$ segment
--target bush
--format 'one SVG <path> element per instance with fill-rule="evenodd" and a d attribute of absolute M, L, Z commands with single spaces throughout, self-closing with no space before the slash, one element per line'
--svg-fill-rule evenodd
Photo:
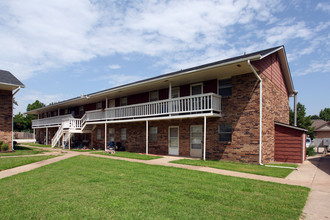
<path fill-rule="evenodd" d="M 316 146 L 310 146 L 310 147 L 306 149 L 306 154 L 307 156 L 311 156 L 315 155 L 314 147 Z"/>
<path fill-rule="evenodd" d="M 0 149 L 3 143 L 3 141 L 0 141 Z"/>
<path fill-rule="evenodd" d="M 8 151 L 9 147 L 10 146 L 6 143 L 1 145 L 1 150 L 4 151 Z"/>

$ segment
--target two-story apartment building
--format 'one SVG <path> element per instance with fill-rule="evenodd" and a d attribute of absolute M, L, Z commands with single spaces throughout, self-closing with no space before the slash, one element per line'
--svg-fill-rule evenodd
<path fill-rule="evenodd" d="M 13 96 L 18 92 L 20 88 L 25 88 L 24 84 L 19 81 L 13 74 L 8 71 L 2 70 L 0 70 L 0 141 L 2 141 L 7 144 L 8 144 L 9 150 L 13 149 L 13 113 Z"/>
<path fill-rule="evenodd" d="M 59 102 L 55 104 L 27 112 L 39 116 L 32 124 L 38 141 L 44 143 L 59 145 L 64 141 L 68 142 L 70 146 L 86 146 L 97 149 L 104 149 L 109 141 L 120 142 L 128 151 L 155 154 L 188 156 L 212 159 L 221 159 L 254 163 L 261 162 L 266 163 L 274 160 L 275 122 L 289 124 L 289 97 L 294 95 L 294 89 L 285 51 L 283 46 L 272 48 L 174 72 L 82 96 Z"/>

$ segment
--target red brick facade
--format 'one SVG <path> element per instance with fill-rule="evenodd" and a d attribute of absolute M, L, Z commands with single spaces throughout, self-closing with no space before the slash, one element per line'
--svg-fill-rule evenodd
<path fill-rule="evenodd" d="M 9 145 L 9 150 L 12 150 L 12 126 L 13 128 L 12 121 L 12 92 L 10 91 L 4 90 L 0 90 L 0 140 Z"/>
<path fill-rule="evenodd" d="M 218 159 L 234 161 L 240 161 L 252 163 L 258 163 L 259 159 L 259 132 L 260 126 L 259 122 L 260 114 L 260 83 L 257 79 L 257 77 L 252 73 L 231 76 L 232 86 L 232 95 L 230 96 L 221 98 L 221 117 L 208 117 L 206 131 L 206 158 L 211 159 Z M 252 64 L 257 68 L 263 84 L 262 97 L 263 124 L 262 135 L 262 162 L 266 163 L 274 161 L 275 147 L 275 132 L 274 121 L 289 124 L 289 98 L 280 63 L 277 55 L 273 54 Z M 127 151 L 144 153 L 146 150 L 146 121 L 135 122 L 119 123 L 114 121 L 107 124 L 108 134 L 105 133 L 105 124 L 100 124 L 94 125 L 90 138 L 90 147 L 97 149 L 104 149 L 105 145 L 105 134 L 107 136 L 107 142 L 109 142 L 109 129 L 115 128 L 115 142 L 120 142 L 125 146 Z M 149 119 L 149 127 L 157 127 L 157 141 L 149 141 L 148 148 L 149 153 L 154 154 L 168 154 L 169 136 L 169 126 L 179 126 L 179 156 L 190 156 L 190 129 L 192 125 L 203 125 L 205 120 L 201 117 L 195 118 L 173 119 L 155 120 Z M 127 105 L 149 102 L 149 92 L 142 92 L 140 93 L 127 96 Z M 219 125 L 228 124 L 232 126 L 232 134 L 230 142 L 219 142 Z M 203 82 L 203 93 L 218 93 L 218 78 L 208 79 Z M 184 84 L 179 86 L 180 90 L 180 97 L 189 96 L 191 84 Z M 37 139 L 40 141 L 45 141 L 45 128 L 37 130 Z M 158 94 L 160 100 L 168 98 L 168 89 L 160 89 Z M 96 108 L 96 103 L 84 105 L 84 111 L 92 110 Z M 126 128 L 126 140 L 121 140 L 121 135 L 120 133 L 122 128 Z M 55 128 L 48 130 L 49 141 L 56 132 Z M 115 106 L 120 106 L 120 98 L 115 98 Z M 78 106 L 70 109 L 69 114 L 73 109 L 76 113 L 79 110 Z M 61 115 L 64 115 L 64 109 L 60 109 Z M 79 138 L 79 134 L 75 134 L 75 139 Z M 104 101 L 101 108 L 105 107 Z"/>

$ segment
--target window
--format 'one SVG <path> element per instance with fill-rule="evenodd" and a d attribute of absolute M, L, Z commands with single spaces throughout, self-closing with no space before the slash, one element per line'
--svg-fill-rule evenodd
<path fill-rule="evenodd" d="M 122 141 L 126 141 L 126 128 L 121 128 L 120 136 L 120 140 Z"/>
<path fill-rule="evenodd" d="M 64 114 L 68 114 L 69 111 L 67 110 L 69 109 L 65 109 L 64 112 Z"/>
<path fill-rule="evenodd" d="M 191 95 L 195 95 L 202 94 L 202 87 L 203 89 L 202 83 L 197 84 L 191 85 Z"/>
<path fill-rule="evenodd" d="M 219 95 L 224 96 L 222 97 L 227 97 L 232 95 L 232 79 L 227 79 L 223 80 L 219 80 L 219 92 L 218 90 Z"/>
<path fill-rule="evenodd" d="M 109 128 L 109 141 L 114 142 L 115 140 L 115 129 L 113 128 Z"/>
<path fill-rule="evenodd" d="M 232 125 L 230 124 L 220 124 L 219 127 L 218 131 L 219 137 L 219 141 L 222 142 L 231 142 L 232 138 Z"/>
<path fill-rule="evenodd" d="M 157 141 L 157 137 L 158 129 L 157 127 L 150 127 L 149 130 L 149 140 L 152 141 Z"/>
<path fill-rule="evenodd" d="M 96 102 L 96 109 L 102 109 L 102 102 L 98 102 L 97 104 Z"/>
<path fill-rule="evenodd" d="M 176 87 L 172 88 L 171 94 L 171 98 L 179 98 L 180 96 L 180 88 L 179 87 Z"/>
<path fill-rule="evenodd" d="M 120 106 L 126 106 L 127 104 L 127 97 L 124 97 L 120 98 Z"/>
<path fill-rule="evenodd" d="M 97 140 L 101 140 L 102 139 L 101 136 L 101 129 L 97 129 Z"/>
<path fill-rule="evenodd" d="M 82 115 L 84 111 L 84 106 L 80 106 L 79 109 L 79 115 Z"/>
<path fill-rule="evenodd" d="M 48 112 L 48 117 L 51 117 L 51 112 Z"/>
<path fill-rule="evenodd" d="M 158 91 L 151 91 L 149 94 L 149 100 L 150 102 L 154 101 L 158 101 L 159 99 Z"/>

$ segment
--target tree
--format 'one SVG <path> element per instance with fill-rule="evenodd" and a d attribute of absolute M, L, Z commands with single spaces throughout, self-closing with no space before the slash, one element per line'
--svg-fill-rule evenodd
<path fill-rule="evenodd" d="M 324 110 L 321 110 L 319 114 L 319 118 L 324 120 L 326 121 L 330 121 L 330 108 L 324 108 Z"/>
<path fill-rule="evenodd" d="M 14 116 L 13 121 L 14 119 L 14 131 L 20 131 L 18 132 L 29 130 L 31 126 L 29 126 L 29 123 L 26 117 L 20 112 L 18 114 Z"/>
<path fill-rule="evenodd" d="M 15 115 L 14 118 L 14 130 L 17 131 L 32 131 L 32 120 L 36 119 L 36 116 L 32 115 L 23 115 L 23 114 L 19 112 L 19 114 Z M 37 100 L 33 103 L 28 105 L 26 110 L 29 111 L 40 108 L 45 106 L 46 105 L 38 100 Z"/>
<path fill-rule="evenodd" d="M 316 120 L 321 118 L 317 115 L 312 115 L 311 118 L 312 120 Z"/>
<path fill-rule="evenodd" d="M 306 116 L 306 109 L 304 105 L 299 102 L 298 101 L 297 108 L 297 126 L 308 130 L 307 133 L 312 139 L 314 138 L 314 134 L 313 132 L 315 128 L 310 126 L 312 125 L 312 123 L 311 116 Z M 294 112 L 293 112 L 290 107 L 290 124 L 293 125 L 294 125 Z"/>

